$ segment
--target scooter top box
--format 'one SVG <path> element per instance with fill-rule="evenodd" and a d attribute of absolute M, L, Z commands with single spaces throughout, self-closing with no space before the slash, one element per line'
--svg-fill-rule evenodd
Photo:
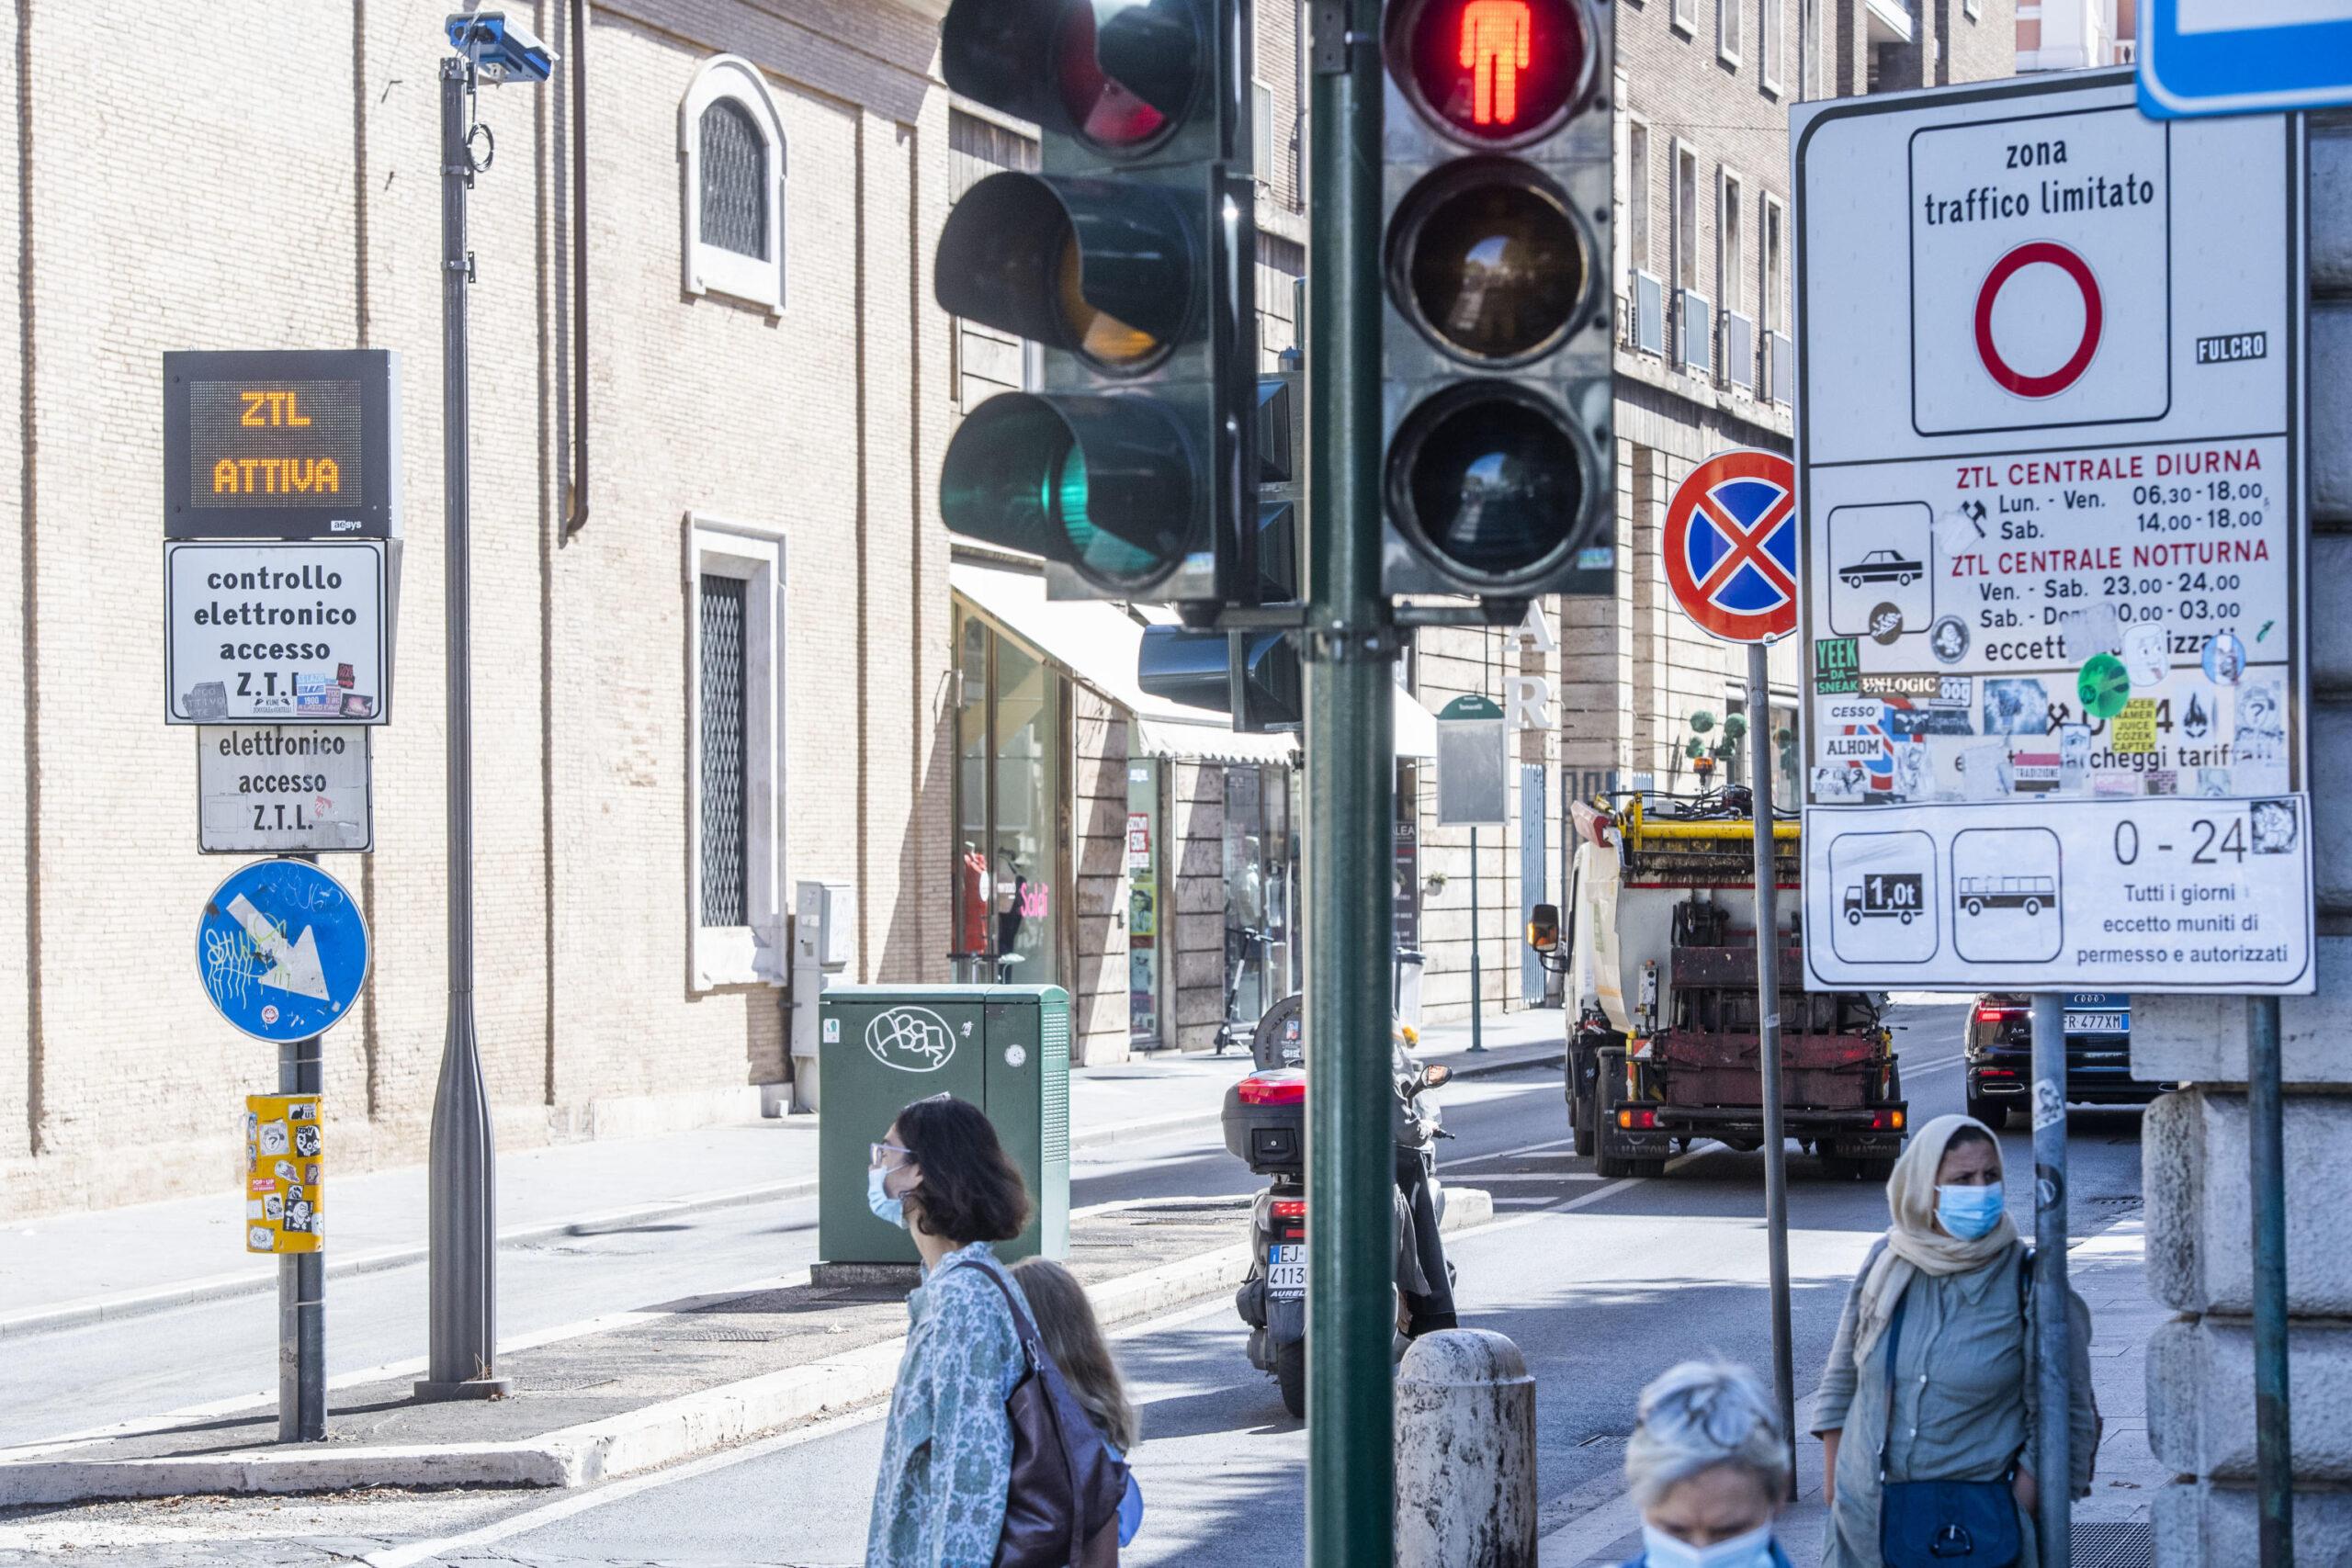
<path fill-rule="evenodd" d="M 1274 1068 L 1258 1071 L 1228 1087 L 1223 1102 L 1222 1123 L 1227 1150 L 1261 1175 L 1290 1174 L 1303 1169 L 1306 1081 L 1302 1068 Z"/>

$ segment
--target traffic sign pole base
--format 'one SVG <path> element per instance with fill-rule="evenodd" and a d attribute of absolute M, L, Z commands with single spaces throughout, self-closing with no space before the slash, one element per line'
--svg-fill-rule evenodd
<path fill-rule="evenodd" d="M 514 1380 L 505 1376 L 447 1382 L 418 1379 L 413 1386 L 414 1397 L 420 1401 L 435 1402 L 468 1400 L 494 1400 L 508 1397 L 514 1391 Z"/>

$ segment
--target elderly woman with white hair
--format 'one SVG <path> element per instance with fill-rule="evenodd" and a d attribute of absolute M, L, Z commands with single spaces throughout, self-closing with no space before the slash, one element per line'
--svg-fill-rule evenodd
<path fill-rule="evenodd" d="M 1789 1486 L 1788 1451 L 1770 1396 L 1753 1373 L 1736 1364 L 1692 1361 L 1675 1366 L 1647 1386 L 1641 1394 L 1635 1429 L 1628 1442 L 1625 1468 L 1631 1496 L 1642 1513 L 1644 1551 L 1623 1568 L 1791 1568 L 1773 1535 L 1773 1523 Z"/>
<path fill-rule="evenodd" d="M 2025 1247 L 2006 1211 L 2000 1145 L 1986 1125 L 1962 1115 L 1944 1115 L 1917 1129 L 1886 1187 L 1892 1224 L 1866 1258 L 1845 1305 L 1815 1405 L 1814 1429 L 1824 1440 L 1830 1511 L 1820 1568 L 1929 1568 L 1957 1557 L 1975 1568 L 2039 1568 L 2032 1518 L 2041 1483 L 2030 1443 L 2039 1402 L 2031 1349 L 2036 1341 Z M 2099 1430 L 2087 1356 L 2091 1327 L 2087 1307 L 2069 1292 L 2071 1385 L 2069 1496 L 2087 1495 Z"/>

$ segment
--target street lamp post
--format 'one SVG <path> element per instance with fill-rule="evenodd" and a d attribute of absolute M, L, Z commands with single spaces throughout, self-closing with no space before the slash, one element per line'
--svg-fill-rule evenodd
<path fill-rule="evenodd" d="M 429 1338 L 427 1375 L 413 1386 L 424 1399 L 499 1398 L 512 1392 L 512 1380 L 496 1375 L 494 1134 L 481 1058 L 474 1008 L 474 919 L 470 640 L 469 480 L 468 291 L 473 262 L 467 246 L 467 201 L 475 175 L 489 167 L 493 141 L 473 116 L 479 80 L 544 82 L 551 71 L 553 55 L 499 12 L 450 17 L 444 26 L 456 53 L 439 62 L 445 376 L 444 390 L 447 752 L 447 1011 L 444 1055 L 436 1088 L 429 1149 Z M 485 150 L 478 163 L 472 148 L 479 131 Z"/>

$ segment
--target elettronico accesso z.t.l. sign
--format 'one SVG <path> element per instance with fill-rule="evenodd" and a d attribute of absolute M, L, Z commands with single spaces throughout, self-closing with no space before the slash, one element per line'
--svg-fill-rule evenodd
<path fill-rule="evenodd" d="M 2130 73 L 2099 73 L 1799 108 L 1793 119 L 1799 342 L 1796 444 L 1802 503 L 1805 950 L 1815 986 L 2293 993 L 2312 989 L 2312 879 L 2306 738 L 2302 148 L 2298 128 L 2279 117 L 2164 122 L 2140 114 Z"/>

